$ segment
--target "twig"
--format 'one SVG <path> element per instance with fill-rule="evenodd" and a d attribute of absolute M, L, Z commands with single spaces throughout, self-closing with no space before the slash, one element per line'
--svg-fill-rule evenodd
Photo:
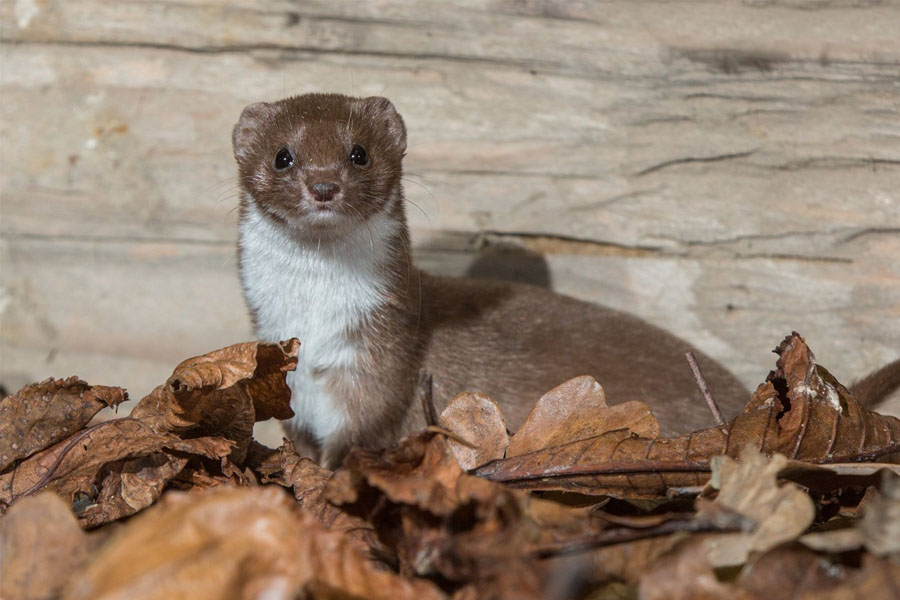
<path fill-rule="evenodd" d="M 726 425 L 726 421 L 724 420 L 717 404 L 710 392 L 706 381 L 701 371 L 693 352 L 689 351 L 685 355 L 692 371 L 698 386 L 709 408 L 718 427 L 722 427 Z"/>
<path fill-rule="evenodd" d="M 433 401 L 433 377 L 423 369 L 419 375 L 418 389 L 427 426 L 438 426 L 438 420 L 435 407 Z"/>
<path fill-rule="evenodd" d="M 677 532 L 733 532 L 747 529 L 747 519 L 741 515 L 736 515 L 732 517 L 721 519 L 721 522 L 712 522 L 698 518 L 690 519 L 672 519 L 657 526 L 637 529 L 629 527 L 618 527 L 604 530 L 596 534 L 539 546 L 532 551 L 533 555 L 543 558 L 585 551 L 611 545 L 667 535 Z"/>

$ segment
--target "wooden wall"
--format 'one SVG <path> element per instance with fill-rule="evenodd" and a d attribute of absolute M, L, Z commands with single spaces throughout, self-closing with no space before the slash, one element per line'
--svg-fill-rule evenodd
<path fill-rule="evenodd" d="M 78 374 L 96 383 L 125 385 L 138 397 L 166 378 L 180 359 L 252 336 L 235 274 L 236 193 L 229 132 L 244 104 L 309 91 L 388 95 L 405 117 L 409 131 L 407 196 L 420 263 L 433 271 L 462 274 L 506 244 L 545 255 L 546 265 L 532 256 L 525 271 L 546 277 L 557 290 L 634 312 L 690 340 L 725 363 L 751 386 L 774 364 L 770 349 L 794 328 L 804 334 L 821 361 L 847 380 L 900 355 L 900 6 L 897 2 L 789 0 L 600 2 L 512 0 L 458 2 L 204 1 L 17 0 L 0 3 L 0 134 L 2 138 L 0 242 L 1 379 L 11 388 L 42 377 Z"/>

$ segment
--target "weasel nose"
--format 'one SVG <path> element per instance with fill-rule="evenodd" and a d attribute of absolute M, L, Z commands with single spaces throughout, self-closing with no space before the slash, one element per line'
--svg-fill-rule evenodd
<path fill-rule="evenodd" d="M 333 199 L 333 197 L 341 190 L 338 184 L 330 182 L 320 182 L 311 185 L 310 190 L 316 201 L 321 202 L 327 202 Z"/>

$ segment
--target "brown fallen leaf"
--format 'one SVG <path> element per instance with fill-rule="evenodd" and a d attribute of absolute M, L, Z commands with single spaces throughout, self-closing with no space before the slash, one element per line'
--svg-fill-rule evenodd
<path fill-rule="evenodd" d="M 93 526 L 131 514 L 151 504 L 158 496 L 166 482 L 186 464 L 183 458 L 193 456 L 218 461 L 230 453 L 232 442 L 221 438 L 200 438 L 184 440 L 172 434 L 155 432 L 147 424 L 135 419 L 124 418 L 104 422 L 88 428 L 19 463 L 14 470 L 0 476 L 0 502 L 11 504 L 26 496 L 44 490 L 53 490 L 73 505 L 86 526 Z M 153 457 L 146 461 L 136 460 L 143 457 Z"/>
<path fill-rule="evenodd" d="M 75 376 L 65 379 L 50 379 L 24 387 L 17 393 L 0 400 L 0 472 L 6 470 L 11 464 L 51 445 L 79 430 L 88 423 L 95 414 L 105 407 L 114 407 L 127 400 L 127 394 L 122 388 L 89 385 Z"/>
<path fill-rule="evenodd" d="M 820 464 L 870 460 L 900 452 L 900 419 L 864 410 L 841 384 L 815 362 L 815 357 L 797 333 L 784 340 L 775 351 L 780 355 L 776 368 L 754 394 L 744 411 L 726 427 L 703 430 L 675 438 L 645 439 L 620 431 L 611 431 L 591 438 L 550 447 L 486 464 L 474 471 L 477 475 L 526 489 L 575 491 L 581 493 L 650 498 L 664 497 L 668 489 L 703 485 L 709 476 L 709 458 L 723 454 L 734 457 L 749 443 L 766 454 L 781 453 L 792 459 Z"/>
<path fill-rule="evenodd" d="M 796 543 L 787 543 L 767 551 L 742 569 L 736 583 L 755 597 L 776 600 L 782 598 L 797 598 L 806 593 L 821 594 L 846 583 L 853 573 L 853 569 L 849 568 L 830 555 L 811 551 Z"/>
<path fill-rule="evenodd" d="M 100 493 L 80 514 L 84 527 L 92 527 L 133 514 L 151 505 L 160 497 L 165 486 L 182 471 L 189 461 L 188 457 L 183 457 L 160 451 L 145 456 L 106 465 L 104 469 L 107 473 L 99 485 Z"/>
<path fill-rule="evenodd" d="M 296 368 L 299 343 L 295 338 L 278 344 L 255 342 L 236 344 L 180 363 L 165 384 L 156 388 L 133 409 L 131 416 L 148 424 L 156 431 L 175 433 L 182 436 L 221 436 L 235 442 L 231 457 L 234 463 L 242 464 L 251 441 L 254 422 L 271 418 L 287 419 L 294 415 L 290 407 L 290 390 L 285 381 L 285 374 Z"/>
<path fill-rule="evenodd" d="M 776 454 L 769 458 L 747 445 L 737 461 L 723 455 L 712 458 L 712 475 L 709 486 L 720 491 L 713 503 L 701 498 L 697 500 L 699 518 L 714 505 L 720 505 L 752 519 L 757 525 L 752 531 L 711 536 L 705 542 L 709 562 L 714 568 L 744 564 L 751 552 L 761 552 L 798 537 L 811 525 L 815 516 L 815 508 L 809 496 L 792 483 L 778 484 L 777 474 L 788 460 L 782 455 Z"/>
<path fill-rule="evenodd" d="M 372 525 L 360 517 L 350 514 L 326 500 L 323 494 L 324 489 L 333 475 L 333 472 L 318 465 L 315 461 L 298 455 L 292 442 L 285 440 L 281 448 L 269 456 L 258 467 L 264 483 L 276 483 L 292 490 L 298 505 L 317 519 L 319 523 L 333 531 L 345 533 L 356 544 L 357 550 L 379 554 L 384 554 L 384 547 L 378 540 Z"/>
<path fill-rule="evenodd" d="M 660 560 L 639 579 L 639 597 L 643 600 L 755 600 L 751 594 L 734 586 L 719 581 L 707 559 L 699 539 L 687 541 L 670 554 Z"/>
<path fill-rule="evenodd" d="M 588 563 L 582 570 L 582 578 L 595 584 L 613 580 L 618 580 L 635 583 L 664 555 L 670 553 L 677 544 L 683 541 L 683 536 L 677 534 L 668 536 L 645 539 L 602 547 L 585 554 Z M 550 558 L 547 562 L 556 562 L 570 557 L 565 556 Z"/>
<path fill-rule="evenodd" d="M 462 469 L 468 470 L 496 459 L 502 458 L 510 442 L 505 422 L 499 408 L 492 398 L 484 394 L 467 392 L 454 397 L 439 417 L 439 425 L 470 444 L 466 445 L 451 438 L 447 442 Z"/>
<path fill-rule="evenodd" d="M 521 427 L 510 440 L 506 456 L 512 457 L 554 446 L 594 437 L 613 430 L 626 429 L 639 436 L 652 439 L 659 435 L 659 425 L 647 406 L 638 402 L 629 402 L 609 407 L 606 403 L 603 388 L 592 376 L 580 376 L 567 381 L 546 393 L 537 402 Z"/>
<path fill-rule="evenodd" d="M 306 597 L 431 600 L 445 597 L 440 590 L 428 581 L 404 579 L 375 565 L 358 552 L 344 536 L 321 526 L 313 516 L 293 506 L 293 501 L 279 488 L 241 488 L 219 487 L 192 494 L 173 492 L 168 494 L 155 506 L 125 525 L 96 553 L 88 567 L 71 581 L 63 597 L 69 600 L 116 598 L 245 598 L 292 599 Z"/>
<path fill-rule="evenodd" d="M 45 492 L 17 503 L 0 521 L 0 598 L 7 600 L 35 600 L 57 598 L 68 580 L 89 561 L 92 545 L 65 502 L 52 492 Z"/>

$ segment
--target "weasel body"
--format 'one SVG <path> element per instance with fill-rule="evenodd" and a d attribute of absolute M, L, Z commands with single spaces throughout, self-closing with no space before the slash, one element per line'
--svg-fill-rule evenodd
<path fill-rule="evenodd" d="M 522 284 L 429 276 L 412 264 L 400 176 L 406 145 L 406 127 L 391 103 L 383 98 L 353 98 L 332 94 L 311 94 L 246 107 L 232 135 L 242 191 L 239 258 L 244 293 L 260 339 L 274 341 L 297 336 L 301 342 L 298 370 L 288 376 L 295 417 L 285 425 L 299 447 L 329 466 L 337 466 L 350 446 L 378 447 L 389 444 L 426 423 L 415 393 L 421 370 L 433 376 L 434 400 L 438 411 L 459 391 L 482 391 L 495 397 L 511 429 L 517 428 L 540 395 L 568 378 L 589 373 L 602 384 L 611 403 L 639 400 L 649 403 L 665 433 L 680 433 L 712 425 L 683 353 L 693 349 L 724 412 L 732 417 L 748 399 L 747 391 L 733 375 L 684 341 L 633 316 Z"/>

